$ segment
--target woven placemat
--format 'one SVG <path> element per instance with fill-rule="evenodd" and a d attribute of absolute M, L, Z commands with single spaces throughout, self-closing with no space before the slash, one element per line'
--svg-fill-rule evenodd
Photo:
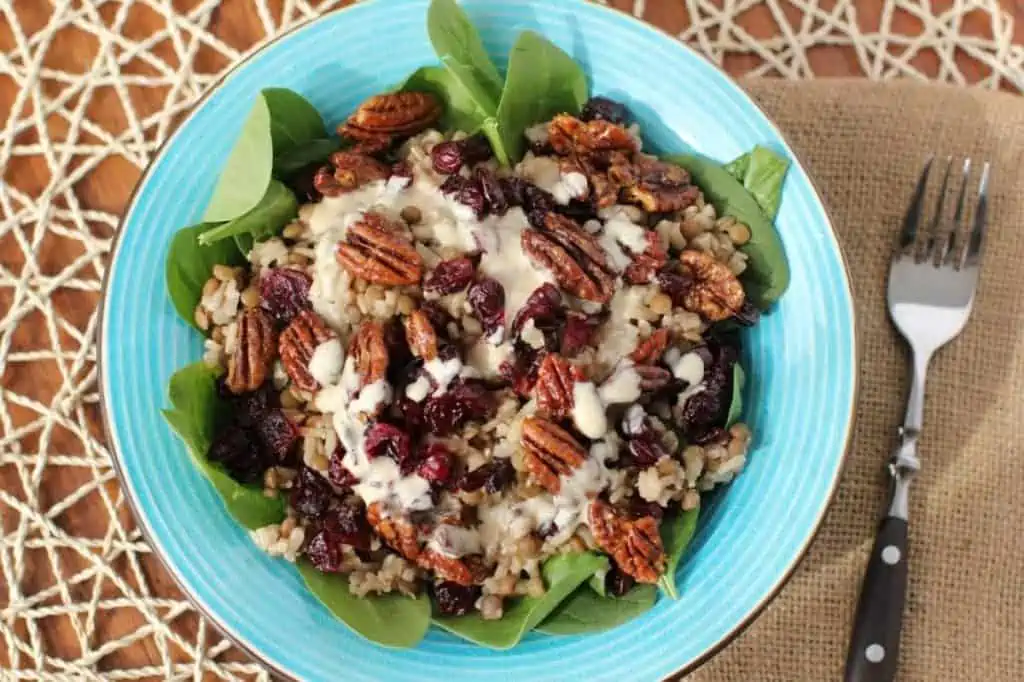
<path fill-rule="evenodd" d="M 195 100 L 226 68 L 285 29 L 345 2 L 337 0 L 43 0 L 0 4 L 0 483 L 0 679 L 267 679 L 269 675 L 214 632 L 179 593 L 135 528 L 115 480 L 100 425 L 93 340 L 100 283 L 119 215 L 141 170 Z M 865 340 L 865 380 L 857 447 L 824 535 L 788 588 L 743 637 L 693 677 L 704 680 L 832 680 L 841 662 L 847 626 L 884 483 L 880 469 L 899 410 L 903 354 L 885 324 L 879 297 L 886 244 L 879 231 L 892 229 L 925 146 L 952 153 L 988 151 L 997 165 L 993 210 L 1002 262 L 1017 254 L 1011 223 L 1021 212 L 1009 197 L 1018 190 L 1019 104 L 1007 98 L 826 84 L 794 87 L 775 82 L 749 86 L 778 119 L 810 166 L 834 209 L 855 275 Z M 1019 404 L 1010 399 L 1021 378 L 1015 367 L 1013 269 L 987 262 L 982 301 L 969 334 L 937 359 L 923 449 L 926 469 L 914 498 L 913 581 L 904 656 L 905 680 L 1024 678 L 1013 644 L 1021 639 L 1016 507 L 1021 489 L 1002 485 L 1020 478 Z M 670 31 L 733 73 L 801 78 L 846 74 L 878 79 L 917 78 L 1017 91 L 1023 84 L 1024 49 L 1015 33 L 1013 0 L 951 0 L 934 6 L 921 0 L 615 0 L 611 3 Z M 936 134 L 947 125 L 957 133 L 945 139 Z"/>

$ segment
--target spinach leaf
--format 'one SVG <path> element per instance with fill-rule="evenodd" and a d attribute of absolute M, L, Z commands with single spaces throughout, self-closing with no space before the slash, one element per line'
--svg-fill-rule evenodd
<path fill-rule="evenodd" d="M 545 633 L 557 635 L 585 634 L 605 631 L 627 622 L 652 608 L 656 601 L 657 589 L 654 585 L 638 584 L 621 597 L 601 596 L 587 586 L 580 587 L 554 610 L 535 630 Z"/>
<path fill-rule="evenodd" d="M 725 425 L 726 429 L 739 421 L 742 413 L 743 405 L 743 401 L 742 392 L 745 385 L 746 376 L 741 364 L 737 362 L 734 364 L 733 375 L 732 397 Z"/>
<path fill-rule="evenodd" d="M 206 457 L 218 425 L 225 416 L 225 405 L 217 392 L 216 384 L 217 372 L 200 361 L 180 369 L 171 377 L 168 390 L 171 407 L 162 411 L 164 418 L 187 446 L 194 464 L 213 485 L 222 499 L 229 513 L 246 528 L 253 529 L 282 521 L 286 515 L 283 498 L 266 498 L 261 486 L 246 486 L 236 481 Z"/>
<path fill-rule="evenodd" d="M 298 204 L 294 195 L 283 183 L 272 179 L 265 195 L 254 208 L 238 218 L 200 234 L 198 240 L 200 245 L 206 246 L 231 236 L 248 234 L 256 241 L 261 241 L 278 233 L 293 219 L 297 216 Z"/>
<path fill-rule="evenodd" d="M 395 593 L 377 594 L 360 597 L 350 593 L 347 575 L 321 572 L 305 559 L 301 559 L 295 564 L 309 591 L 335 616 L 358 634 L 375 643 L 390 647 L 405 648 L 414 646 L 422 639 L 430 625 L 430 600 L 424 595 L 414 598 Z"/>
<path fill-rule="evenodd" d="M 298 94 L 282 88 L 273 88 L 262 91 L 256 100 L 223 169 L 203 218 L 204 222 L 220 222 L 231 221 L 254 209 L 265 195 L 270 184 L 275 154 L 282 154 L 298 145 L 327 135 L 318 112 Z"/>
<path fill-rule="evenodd" d="M 789 285 L 790 271 L 781 240 L 779 235 L 754 198 L 730 173 L 717 163 L 704 157 L 687 154 L 666 157 L 666 161 L 680 165 L 689 171 L 695 183 L 701 188 L 720 216 L 733 216 L 750 228 L 751 240 L 740 249 L 748 255 L 748 268 L 740 278 L 751 302 L 765 309 L 778 299 Z"/>
<path fill-rule="evenodd" d="M 488 56 L 476 29 L 466 13 L 455 0 L 432 0 L 427 13 L 427 30 L 430 41 L 438 57 L 451 69 L 453 64 L 462 72 L 460 80 L 464 78 L 472 82 L 472 87 L 479 88 L 480 94 L 485 98 L 479 101 L 489 101 L 496 105 L 502 91 L 503 83 L 501 76 L 492 60 Z M 463 80 L 467 87 L 471 85 Z"/>
<path fill-rule="evenodd" d="M 740 181 L 755 199 L 768 219 L 774 221 L 780 204 L 783 185 L 789 165 L 789 160 L 762 146 L 756 146 L 753 151 L 739 157 L 724 167 L 733 177 Z"/>
<path fill-rule="evenodd" d="M 678 599 L 676 580 L 677 569 L 687 547 L 695 534 L 699 513 L 699 505 L 690 511 L 682 511 L 666 517 L 661 526 L 660 531 L 667 560 L 665 572 L 658 584 L 664 594 L 672 599 Z"/>
<path fill-rule="evenodd" d="M 472 642 L 495 649 L 508 649 L 516 645 L 525 633 L 537 626 L 568 596 L 590 577 L 607 565 L 607 558 L 595 553 L 561 554 L 547 559 L 541 569 L 548 591 L 541 597 L 520 597 L 507 603 L 503 617 L 497 620 L 485 620 L 477 613 L 464 616 L 435 616 L 434 622 L 444 629 Z"/>
<path fill-rule="evenodd" d="M 275 156 L 273 164 L 274 175 L 280 178 L 287 178 L 315 163 L 327 164 L 331 154 L 343 147 L 340 139 L 336 137 L 322 137 L 313 139 L 293 147 Z"/>
<path fill-rule="evenodd" d="M 547 120 L 560 113 L 579 113 L 587 99 L 588 87 L 585 73 L 571 57 L 547 39 L 528 29 L 520 34 L 511 51 L 506 81 L 497 112 L 498 127 L 502 137 L 504 149 L 513 162 L 522 158 L 524 148 L 524 132 L 528 126 Z"/>
<path fill-rule="evenodd" d="M 397 89 L 404 91 L 424 91 L 433 93 L 444 102 L 444 112 L 440 124 L 442 129 L 448 131 L 460 130 L 469 133 L 474 133 L 481 129 L 490 114 L 477 104 L 470 93 L 454 75 L 444 67 L 434 66 L 426 66 L 414 71 Z"/>
<path fill-rule="evenodd" d="M 233 243 L 225 241 L 206 247 L 200 246 L 198 242 L 199 236 L 215 226 L 206 222 L 180 229 L 172 238 L 165 263 L 166 284 L 169 296 L 176 311 L 183 320 L 197 329 L 194 319 L 195 309 L 201 299 L 203 286 L 210 277 L 214 264 L 241 265 L 245 259 Z"/>

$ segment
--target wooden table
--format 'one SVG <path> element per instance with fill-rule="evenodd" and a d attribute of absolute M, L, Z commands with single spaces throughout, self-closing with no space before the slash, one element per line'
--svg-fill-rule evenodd
<path fill-rule="evenodd" d="M 100 652 L 89 666 L 96 671 L 134 670 L 135 677 L 165 679 L 164 661 L 191 664 L 205 654 L 219 663 L 202 668 L 204 677 L 261 675 L 242 653 L 223 642 L 182 604 L 180 594 L 155 557 L 144 548 L 106 460 L 90 343 L 105 256 L 119 215 L 140 175 L 143 161 L 185 111 L 152 129 L 138 123 L 178 100 L 165 88 L 128 85 L 121 93 L 109 82 L 100 83 L 89 96 L 75 95 L 69 103 L 72 114 L 83 101 L 82 114 L 95 125 L 83 130 L 76 119 L 48 113 L 44 123 L 11 128 L 83 78 L 55 73 L 86 74 L 99 60 L 99 25 L 121 27 L 109 32 L 129 39 L 113 42 L 114 58 L 167 25 L 155 2 L 103 2 L 87 0 L 72 3 L 93 31 L 67 26 L 55 32 L 47 50 L 31 42 L 46 33 L 55 12 L 50 1 L 24 0 L 0 4 L 0 51 L 8 55 L 0 70 L 0 117 L 7 122 L 0 144 L 4 169 L 0 208 L 0 335 L 1 405 L 0 488 L 0 510 L 5 552 L 17 590 L 0 591 L 0 610 L 36 595 L 49 594 L 29 617 L 14 618 L 3 626 L 7 644 L 0 647 L 0 669 L 15 667 L 28 679 L 35 679 L 37 663 L 28 650 L 13 658 L 9 643 L 18 639 L 49 657 L 42 668 L 59 673 L 58 659 L 77 661 L 88 650 Z M 968 37 L 957 50 L 909 52 L 898 44 L 885 56 L 824 30 L 813 46 L 764 61 L 770 45 L 801 29 L 801 2 L 752 6 L 715 37 L 693 27 L 714 22 L 714 3 L 691 0 L 612 0 L 611 4 L 626 11 L 646 5 L 644 18 L 715 56 L 729 73 L 801 77 L 887 75 L 915 70 L 928 77 L 1019 90 L 1024 83 L 997 77 L 972 39 L 991 38 L 991 22 L 985 12 L 974 12 L 949 31 Z M 225 0 L 208 18 L 182 23 L 179 39 L 207 30 L 216 43 L 197 44 L 188 86 L 198 92 L 239 53 L 266 35 L 265 22 L 278 23 L 286 2 L 270 2 L 266 17 L 255 11 L 255 0 Z M 882 0 L 853 2 L 861 33 L 919 37 L 926 24 L 906 10 L 889 15 Z M 126 591 L 151 596 L 168 631 L 152 633 L 151 621 L 134 608 L 78 609 L 88 616 L 44 616 L 38 608 L 116 599 Z M 123 144 L 126 153 L 110 155 L 88 168 L 98 158 L 88 149 L 135 127 L 139 138 Z M 169 38 L 154 45 L 150 51 L 172 69 L 180 69 L 182 47 Z M 1024 45 L 1024 3 L 1000 0 L 1007 21 L 1017 18 L 1012 42 Z M 80 175 L 69 190 L 56 181 L 46 154 L 66 154 L 66 174 Z M 19 98 L 27 75 L 40 54 L 44 77 L 25 105 Z M 132 59 L 120 70 L 139 81 L 160 76 L 144 59 Z M 78 572 L 97 571 L 97 556 L 128 583 L 118 587 L 111 576 L 73 581 Z M 37 511 L 50 509 L 77 490 L 83 499 L 44 523 Z M 40 468 L 43 454 L 83 464 Z M 211 3 L 175 0 L 172 5 L 184 14 Z M 103 644 L 139 631 L 138 640 L 103 651 Z M 12 548 L 23 533 L 30 540 L 19 563 Z M 61 539 L 64 535 L 92 539 L 73 551 Z M 40 126 L 55 146 L 47 150 L 40 145 Z M 724 31 L 736 45 L 726 50 L 717 40 Z M 55 359 L 46 355 L 55 334 L 60 350 Z M 954 3 L 932 2 L 936 16 Z M 53 589 L 58 573 L 66 591 Z M 130 100 L 134 115 L 127 114 L 123 99 Z M 60 419 L 40 419 L 52 409 Z M 76 230 L 86 238 L 68 238 Z"/>

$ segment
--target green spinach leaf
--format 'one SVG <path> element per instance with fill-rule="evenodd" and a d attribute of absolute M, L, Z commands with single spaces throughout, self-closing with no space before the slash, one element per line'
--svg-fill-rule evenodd
<path fill-rule="evenodd" d="M 198 241 L 201 246 L 206 246 L 232 236 L 248 234 L 256 241 L 261 241 L 277 234 L 293 219 L 297 216 L 298 204 L 294 194 L 282 183 L 276 180 L 272 180 L 265 195 L 255 207 L 240 217 L 200 234 Z"/>
<path fill-rule="evenodd" d="M 176 311 L 183 320 L 197 329 L 194 319 L 195 309 L 201 299 L 203 286 L 210 277 L 214 264 L 241 265 L 245 259 L 233 243 L 227 241 L 204 247 L 198 244 L 199 235 L 215 227 L 207 222 L 180 229 L 172 238 L 165 264 L 166 283 L 169 296 Z"/>
<path fill-rule="evenodd" d="M 435 616 L 434 622 L 446 630 L 475 643 L 495 649 L 509 649 L 518 643 L 524 634 L 538 625 L 567 597 L 591 576 L 607 565 L 607 558 L 594 553 L 561 554 L 546 560 L 542 569 L 547 591 L 541 598 L 520 597 L 508 603 L 500 620 L 485 620 L 478 614 L 455 617 L 449 616 Z"/>
<path fill-rule="evenodd" d="M 730 427 L 740 419 L 743 407 L 743 397 L 742 393 L 745 385 L 746 377 L 745 372 L 739 362 L 734 363 L 733 376 L 732 397 L 726 421 L 726 428 Z"/>
<path fill-rule="evenodd" d="M 263 90 L 257 97 L 223 169 L 203 218 L 204 222 L 222 222 L 231 221 L 254 209 L 266 195 L 271 179 L 275 154 L 282 154 L 295 147 L 313 139 L 327 137 L 320 114 L 297 93 L 281 88 Z"/>
<path fill-rule="evenodd" d="M 480 130 L 490 114 L 479 105 L 455 75 L 444 67 L 436 66 L 426 66 L 414 71 L 397 89 L 404 91 L 422 91 L 431 92 L 441 99 L 444 104 L 444 112 L 439 126 L 446 131 L 460 130 L 471 134 Z"/>
<path fill-rule="evenodd" d="M 504 150 L 513 162 L 522 158 L 524 147 L 524 132 L 530 125 L 547 120 L 560 113 L 578 114 L 587 99 L 588 87 L 585 73 L 571 57 L 547 39 L 532 31 L 522 31 L 512 49 L 510 56 L 507 76 L 497 113 L 498 127 L 502 137 Z"/>
<path fill-rule="evenodd" d="M 654 585 L 638 584 L 621 597 L 601 596 L 587 586 L 580 587 L 554 610 L 535 630 L 549 634 L 562 635 L 582 634 L 606 631 L 629 621 L 652 608 L 656 601 L 657 589 Z"/>
<path fill-rule="evenodd" d="M 768 219 L 773 222 L 777 215 L 786 174 L 789 166 L 789 160 L 762 146 L 756 146 L 753 151 L 739 157 L 723 167 L 735 178 L 740 181 L 755 199 Z"/>
<path fill-rule="evenodd" d="M 432 0 L 427 12 L 427 30 L 430 41 L 438 57 L 451 69 L 454 63 L 462 73 L 460 77 L 467 86 L 479 89 L 483 102 L 489 101 L 496 106 L 503 88 L 503 81 L 497 68 L 486 52 L 476 28 L 466 13 L 455 0 Z"/>
<path fill-rule="evenodd" d="M 681 560 L 696 531 L 699 514 L 699 505 L 691 510 L 677 513 L 667 516 L 663 522 L 660 531 L 667 560 L 665 572 L 658 584 L 664 594 L 672 599 L 677 599 L 676 573 Z"/>
<path fill-rule="evenodd" d="M 750 228 L 751 240 L 740 249 L 748 256 L 748 267 L 741 278 L 751 302 L 765 309 L 778 299 L 787 288 L 790 280 L 790 271 L 781 240 L 779 235 L 754 198 L 730 173 L 717 163 L 704 157 L 688 154 L 668 156 L 666 160 L 686 168 L 720 216 L 733 216 Z"/>
<path fill-rule="evenodd" d="M 273 172 L 276 177 L 287 178 L 315 163 L 327 164 L 332 153 L 342 148 L 342 141 L 336 137 L 323 137 L 313 139 L 293 147 L 275 156 L 273 167 Z"/>
<path fill-rule="evenodd" d="M 200 361 L 180 369 L 171 377 L 168 390 L 171 407 L 161 411 L 166 420 L 187 446 L 194 464 L 214 486 L 230 514 L 246 528 L 253 529 L 282 521 L 285 516 L 284 499 L 266 497 L 261 486 L 246 486 L 236 481 L 220 468 L 206 458 L 218 424 L 225 416 L 225 406 L 216 389 L 217 372 Z"/>
<path fill-rule="evenodd" d="M 430 601 L 424 594 L 414 599 L 398 593 L 377 594 L 358 597 L 350 592 L 347 575 L 323 573 L 303 558 L 297 562 L 297 568 L 307 587 L 320 602 L 335 616 L 358 634 L 375 643 L 394 648 L 408 648 L 414 646 L 422 639 L 429 627 L 431 610 Z"/>

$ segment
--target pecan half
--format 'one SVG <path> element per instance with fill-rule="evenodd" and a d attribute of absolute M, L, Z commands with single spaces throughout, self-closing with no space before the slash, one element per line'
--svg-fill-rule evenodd
<path fill-rule="evenodd" d="M 639 149 L 636 139 L 622 126 L 602 120 L 584 122 L 572 116 L 564 114 L 555 117 L 548 125 L 549 141 L 556 153 L 563 155 L 574 153 L 581 154 L 598 151 L 617 150 L 635 152 Z"/>
<path fill-rule="evenodd" d="M 566 431 L 547 419 L 531 416 L 524 419 L 521 430 L 521 444 L 524 450 L 527 468 L 540 485 L 553 494 L 557 494 L 561 488 L 561 476 L 567 476 L 582 465 L 587 455 L 586 450 Z"/>
<path fill-rule="evenodd" d="M 727 319 L 740 311 L 745 301 L 745 293 L 740 282 L 727 265 L 716 260 L 711 255 L 695 250 L 684 250 L 679 257 L 684 274 L 693 278 L 693 284 L 683 295 L 683 306 L 689 311 L 698 313 L 711 322 Z"/>
<path fill-rule="evenodd" d="M 356 140 L 385 136 L 396 136 L 405 137 L 413 135 L 426 129 L 438 120 L 442 113 L 441 104 L 433 94 L 425 92 L 398 92 L 372 96 L 363 102 L 338 130 L 340 135 Z"/>
<path fill-rule="evenodd" d="M 672 212 L 681 210 L 695 203 L 700 193 L 699 188 L 691 184 L 688 172 L 679 166 L 641 155 L 637 155 L 633 162 L 632 173 L 635 177 L 635 181 L 626 183 L 622 199 L 639 205 L 648 212 Z"/>
<path fill-rule="evenodd" d="M 668 259 L 668 255 L 657 233 L 653 231 L 647 231 L 645 237 L 648 245 L 642 253 L 634 255 L 631 263 L 625 270 L 623 275 L 627 282 L 637 285 L 649 283 L 666 263 Z"/>
<path fill-rule="evenodd" d="M 276 349 L 277 333 L 270 316 L 260 308 L 251 308 L 245 310 L 237 323 L 237 340 L 236 349 L 228 361 L 228 371 L 225 383 L 230 392 L 237 394 L 253 391 L 259 388 L 266 380 Z"/>
<path fill-rule="evenodd" d="M 353 191 L 369 183 L 390 178 L 391 168 L 365 153 L 353 150 L 334 152 L 330 157 L 331 165 L 320 168 L 315 175 L 313 181 L 315 189 L 325 196 L 334 197 Z"/>
<path fill-rule="evenodd" d="M 278 346 L 280 358 L 286 372 L 296 386 L 304 391 L 316 391 L 321 387 L 309 371 L 308 366 L 315 350 L 321 344 L 336 338 L 334 332 L 329 329 L 316 313 L 307 309 L 300 312 L 280 335 Z"/>
<path fill-rule="evenodd" d="M 363 323 L 350 340 L 348 352 L 350 357 L 354 358 L 357 372 L 361 380 L 361 386 L 369 385 L 385 378 L 389 359 L 383 325 L 378 321 L 368 321 Z"/>
<path fill-rule="evenodd" d="M 404 233 L 404 227 L 376 212 L 367 212 L 361 220 L 348 228 L 345 242 L 338 244 L 335 258 L 352 275 L 372 283 L 390 286 L 412 285 L 418 284 L 423 274 L 422 258 Z"/>
<path fill-rule="evenodd" d="M 600 500 L 595 500 L 591 503 L 589 512 L 591 529 L 598 546 L 612 556 L 620 570 L 642 583 L 656 583 L 665 570 L 666 558 L 656 519 L 652 516 L 631 517 L 625 513 Z"/>
<path fill-rule="evenodd" d="M 481 556 L 473 555 L 459 558 L 445 555 L 428 548 L 421 552 L 417 562 L 420 567 L 432 571 L 441 579 L 454 582 L 460 585 L 467 586 L 482 583 L 487 577 L 487 570 Z"/>
<path fill-rule="evenodd" d="M 385 515 L 380 502 L 374 502 L 367 507 L 367 519 L 370 525 L 386 544 L 408 560 L 415 562 L 420 558 L 421 550 L 418 531 L 411 523 L 404 519 Z"/>
<path fill-rule="evenodd" d="M 545 356 L 540 366 L 535 387 L 538 406 L 553 419 L 561 419 L 570 416 L 574 403 L 574 386 L 577 381 L 585 381 L 584 372 L 557 353 L 550 353 Z"/>
<path fill-rule="evenodd" d="M 521 242 L 524 251 L 535 266 L 549 269 L 562 289 L 582 299 L 606 304 L 614 293 L 614 279 L 611 274 L 607 256 L 594 236 L 586 232 L 570 218 L 549 212 L 546 218 L 543 231 L 530 229 L 522 231 Z"/>
<path fill-rule="evenodd" d="M 406 319 L 404 324 L 407 343 L 414 355 L 428 362 L 437 358 L 438 354 L 438 338 L 436 333 L 427 313 L 419 308 Z"/>
<path fill-rule="evenodd" d="M 649 337 L 638 345 L 631 354 L 630 357 L 637 365 L 653 365 L 658 362 L 668 345 L 669 339 L 669 332 L 666 328 L 661 328 L 652 333 Z"/>

